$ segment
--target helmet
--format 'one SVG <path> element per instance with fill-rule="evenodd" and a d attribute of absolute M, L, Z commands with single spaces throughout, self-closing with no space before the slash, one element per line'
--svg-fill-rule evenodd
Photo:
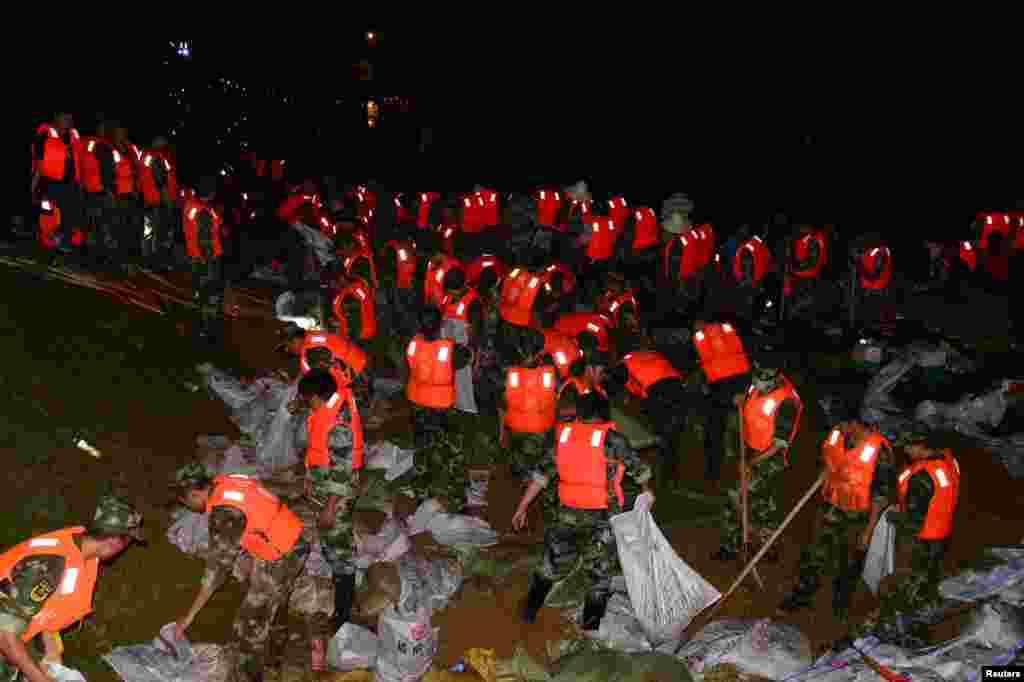
<path fill-rule="evenodd" d="M 124 500 L 111 495 L 106 495 L 100 499 L 93 519 L 88 528 L 89 532 L 106 535 L 122 535 L 130 537 L 138 541 L 144 541 L 145 537 L 141 528 L 143 519 L 141 513 L 136 510 L 134 506 Z"/>

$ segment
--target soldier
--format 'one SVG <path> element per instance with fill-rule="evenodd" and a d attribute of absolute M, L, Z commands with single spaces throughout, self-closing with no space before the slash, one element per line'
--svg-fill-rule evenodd
<path fill-rule="evenodd" d="M 582 619 L 583 630 L 597 630 L 604 615 L 611 590 L 611 577 L 618 569 L 618 558 L 614 535 L 609 522 L 611 516 L 621 511 L 625 500 L 620 481 L 626 473 L 649 492 L 650 468 L 629 445 L 626 438 L 614 430 L 607 400 L 595 391 L 581 397 L 577 407 L 577 420 L 559 425 L 556 447 L 550 449 L 522 498 L 513 517 L 513 525 L 516 530 L 524 528 L 529 504 L 547 487 L 558 481 L 557 491 L 559 503 L 556 523 L 545 529 L 543 566 L 533 576 L 521 617 L 524 622 L 533 623 L 552 586 L 571 572 L 581 554 L 589 584 Z"/>
<path fill-rule="evenodd" d="M 441 337 L 442 314 L 438 308 L 432 306 L 424 309 L 420 315 L 421 331 L 409 344 L 406 353 L 409 369 L 409 374 L 406 386 L 406 396 L 411 403 L 415 451 L 427 448 L 433 439 L 450 429 L 451 412 L 456 402 L 455 372 L 469 365 L 472 360 L 472 354 L 468 348 Z"/>
<path fill-rule="evenodd" d="M 492 371 L 498 364 L 497 336 L 500 319 L 498 308 L 498 285 L 501 277 L 494 267 L 482 269 L 476 284 L 476 289 L 482 301 L 483 322 L 479 342 L 476 350 L 478 358 L 474 389 L 481 414 L 496 415 L 499 403 L 499 396 L 501 391 L 500 376 L 497 376 L 498 382 L 492 380 L 496 377 Z"/>
<path fill-rule="evenodd" d="M 62 646 L 59 632 L 90 614 L 99 562 L 115 559 L 133 540 L 143 542 L 142 517 L 129 503 L 112 496 L 105 496 L 100 500 L 93 520 L 88 527 L 72 527 L 54 531 L 23 542 L 0 555 L 0 676 L 6 680 L 23 678 L 36 682 L 48 682 L 52 680 L 26 646 L 37 635 L 42 633 L 45 652 L 43 663 L 61 663 Z"/>
<path fill-rule="evenodd" d="M 526 327 L 520 335 L 520 362 L 505 371 L 504 386 L 504 409 L 502 417 L 503 446 L 507 441 L 508 456 L 513 476 L 527 478 L 541 460 L 545 451 L 553 445 L 552 432 L 557 418 L 558 378 L 554 363 L 544 351 L 544 338 L 541 332 Z"/>
<path fill-rule="evenodd" d="M 355 587 L 354 541 L 351 515 L 358 497 L 360 474 L 364 459 L 364 438 L 358 410 L 353 395 L 343 380 L 336 379 L 337 373 L 314 368 L 299 381 L 298 397 L 309 411 L 299 431 L 298 439 L 305 444 L 306 493 L 323 504 L 318 526 L 325 559 L 331 568 L 335 591 L 334 631 L 340 628 L 350 617 Z"/>
<path fill-rule="evenodd" d="M 895 615 L 897 608 L 906 612 L 912 612 L 939 602 L 938 586 L 942 576 L 942 561 L 948 547 L 953 528 L 953 521 L 958 502 L 960 475 L 959 465 L 949 449 L 937 450 L 930 447 L 923 435 L 909 433 L 900 435 L 896 442 L 897 447 L 902 447 L 911 462 L 898 476 L 898 510 L 889 513 L 887 519 L 895 525 L 900 535 L 912 537 L 912 574 L 901 581 L 894 595 L 883 600 L 883 617 Z"/>
<path fill-rule="evenodd" d="M 297 499 L 288 505 L 252 478 L 235 474 L 210 477 L 200 463 L 192 463 L 177 471 L 173 487 L 176 501 L 194 512 L 209 514 L 209 547 L 200 588 L 188 612 L 177 621 L 175 636 L 181 640 L 197 615 L 231 574 L 240 552 L 247 551 L 254 559 L 246 593 L 235 617 L 233 634 L 238 643 L 237 659 L 233 664 L 239 680 L 262 681 L 266 660 L 270 629 L 280 607 L 287 602 L 294 582 L 302 570 L 315 537 L 315 525 L 303 520 L 296 512 L 305 503 Z"/>
<path fill-rule="evenodd" d="M 897 480 L 894 455 L 889 442 L 878 432 L 859 422 L 847 422 L 836 425 L 823 444 L 823 459 L 829 475 L 821 489 L 823 498 L 819 513 L 819 522 L 812 543 L 804 547 L 799 564 L 799 578 L 796 586 L 778 607 L 781 612 L 786 613 L 810 606 L 824 573 L 829 570 L 835 577 L 833 585 L 833 610 L 840 620 L 846 619 L 851 600 L 863 570 L 867 547 L 880 513 L 896 495 Z M 853 560 L 849 558 L 853 544 Z"/>
<path fill-rule="evenodd" d="M 216 180 L 210 176 L 200 179 L 197 197 L 187 199 L 183 208 L 183 227 L 187 253 L 191 262 L 194 298 L 200 310 L 200 334 L 210 339 L 214 333 L 213 325 L 221 316 L 224 292 L 220 230 L 222 218 L 212 202 L 217 189 Z"/>
<path fill-rule="evenodd" d="M 316 368 L 329 370 L 341 384 L 345 384 L 351 389 L 358 405 L 368 406 L 369 402 L 371 380 L 368 374 L 369 356 L 355 344 L 340 335 L 316 329 L 307 331 L 293 324 L 285 330 L 286 340 L 282 347 L 285 352 L 299 360 L 299 373 L 304 373 Z"/>
<path fill-rule="evenodd" d="M 757 368 L 752 374 L 752 385 L 742 408 L 744 424 L 743 434 L 747 450 L 747 471 L 738 473 L 741 480 L 745 473 L 748 480 L 748 508 L 750 527 L 758 532 L 762 541 L 767 539 L 782 519 L 774 494 L 781 482 L 779 474 L 789 466 L 788 453 L 798 431 L 803 410 L 802 401 L 786 377 L 774 368 Z M 721 520 L 722 544 L 712 558 L 720 560 L 733 560 L 737 558 L 739 548 L 743 546 L 742 521 L 740 514 L 740 481 L 728 493 L 731 504 L 724 506 Z M 736 458 L 736 439 L 726 438 L 726 457 Z M 770 561 L 778 559 L 778 551 L 770 551 L 766 558 Z"/>
<path fill-rule="evenodd" d="M 468 348 L 476 356 L 479 351 L 483 328 L 483 304 L 479 295 L 473 287 L 467 286 L 465 270 L 458 268 L 453 268 L 447 272 L 443 279 L 445 295 L 442 301 L 443 320 L 442 325 L 442 336 Z M 456 372 L 457 398 L 456 406 L 460 411 L 476 414 L 478 410 L 474 390 L 474 362 Z"/>

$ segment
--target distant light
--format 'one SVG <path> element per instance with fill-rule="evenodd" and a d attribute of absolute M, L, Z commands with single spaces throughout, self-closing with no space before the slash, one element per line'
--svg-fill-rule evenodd
<path fill-rule="evenodd" d="M 371 42 L 375 40 L 376 36 L 377 35 L 373 32 L 367 32 L 366 35 L 366 39 Z"/>

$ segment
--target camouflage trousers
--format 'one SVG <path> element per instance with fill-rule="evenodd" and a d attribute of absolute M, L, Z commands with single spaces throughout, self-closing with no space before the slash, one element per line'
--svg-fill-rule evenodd
<path fill-rule="evenodd" d="M 748 484 L 748 512 L 752 539 L 763 541 L 777 528 L 783 517 L 775 498 L 775 493 L 782 480 L 780 473 L 786 468 L 782 455 L 775 455 L 759 462 L 752 468 Z M 742 521 L 739 514 L 740 498 L 740 486 L 738 481 L 727 493 L 730 503 L 724 506 L 719 521 L 722 537 L 721 544 L 735 550 L 742 546 Z"/>
<path fill-rule="evenodd" d="M 513 472 L 530 472 L 540 465 L 545 453 L 546 448 L 552 446 L 552 431 L 541 433 L 523 433 L 507 431 L 508 448 L 507 446 L 508 460 Z"/>
<path fill-rule="evenodd" d="M 238 657 L 236 663 L 236 673 L 239 680 L 259 680 L 267 660 L 270 631 L 280 608 L 287 603 L 295 581 L 301 573 L 308 557 L 309 543 L 301 542 L 290 553 L 275 561 L 269 561 L 253 558 L 253 567 L 244 599 L 238 610 L 233 626 L 233 636 L 238 645 Z"/>
<path fill-rule="evenodd" d="M 931 541 L 921 540 L 914 537 L 911 546 L 911 574 L 903 578 L 892 592 L 884 594 L 882 599 L 881 614 L 884 621 L 900 613 L 909 613 L 935 605 L 941 601 L 938 588 L 942 578 L 942 561 L 948 546 L 948 541 Z"/>
<path fill-rule="evenodd" d="M 461 440 L 448 433 L 440 433 L 428 447 L 416 449 L 413 471 L 407 475 L 409 481 L 400 487 L 401 492 L 412 496 L 418 500 L 434 498 L 442 502 L 449 513 L 458 513 L 464 508 L 467 500 L 468 469 L 467 454 Z"/>
<path fill-rule="evenodd" d="M 838 576 L 845 574 L 855 552 L 851 553 L 851 547 L 855 548 L 858 541 L 857 534 L 863 531 L 868 521 L 868 512 L 852 512 L 844 511 L 830 504 L 824 503 L 820 507 L 814 537 L 811 543 L 805 546 L 800 556 L 799 569 L 801 578 L 819 578 L 827 574 Z"/>
<path fill-rule="evenodd" d="M 544 546 L 544 556 L 540 574 L 546 580 L 559 581 L 571 573 L 578 560 L 582 560 L 582 569 L 589 581 L 589 594 L 606 595 L 611 592 L 611 577 L 619 572 L 618 554 L 614 535 L 609 520 L 609 514 L 604 510 L 583 510 L 560 506 L 556 513 L 555 524 L 545 529 Z"/>
<path fill-rule="evenodd" d="M 429 408 L 413 403 L 411 407 L 413 432 L 414 436 L 414 449 L 418 452 L 423 449 L 429 448 L 437 439 L 439 435 L 447 433 L 450 428 L 453 408 L 441 409 Z"/>
<path fill-rule="evenodd" d="M 204 319 L 212 319 L 218 317 L 222 311 L 225 285 L 222 273 L 222 264 L 219 258 L 212 258 L 208 260 L 192 260 L 191 265 L 194 296 L 200 309 L 200 316 Z"/>

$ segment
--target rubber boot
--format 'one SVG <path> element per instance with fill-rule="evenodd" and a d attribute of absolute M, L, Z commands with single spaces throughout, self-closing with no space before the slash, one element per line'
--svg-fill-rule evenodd
<path fill-rule="evenodd" d="M 549 593 L 554 583 L 541 577 L 537 574 L 534 574 L 531 579 L 531 585 L 521 612 L 521 621 L 527 624 L 531 624 L 535 623 L 538 612 L 542 608 Z"/>
<path fill-rule="evenodd" d="M 778 610 L 787 613 L 812 606 L 813 597 L 820 585 L 820 579 L 816 576 L 811 577 L 802 577 L 795 587 L 786 597 L 778 607 Z"/>
<path fill-rule="evenodd" d="M 355 574 L 346 574 L 334 580 L 334 587 L 335 591 L 334 600 L 334 614 L 332 620 L 332 628 L 335 632 L 350 620 L 354 599 L 356 578 Z"/>
<path fill-rule="evenodd" d="M 581 621 L 581 626 L 584 631 L 593 631 L 599 629 L 601 621 L 605 614 L 610 596 L 609 592 L 590 596 L 585 599 L 584 608 Z"/>

